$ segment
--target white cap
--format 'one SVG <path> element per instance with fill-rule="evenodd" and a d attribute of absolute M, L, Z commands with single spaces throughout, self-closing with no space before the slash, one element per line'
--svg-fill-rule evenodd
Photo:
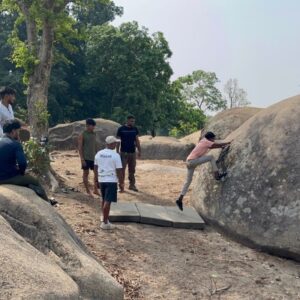
<path fill-rule="evenodd" d="M 110 144 L 118 142 L 119 142 L 121 141 L 113 136 L 107 136 L 105 140 L 106 144 Z"/>

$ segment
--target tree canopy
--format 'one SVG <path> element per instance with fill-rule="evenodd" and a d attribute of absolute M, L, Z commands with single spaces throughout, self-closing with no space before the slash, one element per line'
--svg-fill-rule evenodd
<path fill-rule="evenodd" d="M 48 0 L 39 1 L 31 0 L 1 0 L 0 63 L 0 85 L 8 85 L 16 89 L 18 98 L 16 112 L 19 117 L 26 118 L 33 127 L 40 127 L 38 118 L 42 117 L 46 130 L 48 118 L 51 126 L 61 123 L 92 117 L 103 117 L 122 123 L 128 114 L 135 115 L 142 133 L 158 128 L 163 134 L 184 135 L 201 128 L 205 121 L 205 111 L 224 109 L 224 101 L 215 85 L 218 81 L 216 74 L 199 70 L 172 82 L 171 77 L 173 72 L 169 63 L 172 53 L 162 32 L 150 34 L 148 30 L 135 22 L 126 23 L 116 27 L 108 23 L 124 12 L 122 8 L 107 0 L 80 0 L 76 1 Z M 29 118 L 25 115 L 29 112 Z"/>

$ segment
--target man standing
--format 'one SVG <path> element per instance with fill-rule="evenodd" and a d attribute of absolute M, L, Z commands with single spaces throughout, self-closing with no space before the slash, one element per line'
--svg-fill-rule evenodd
<path fill-rule="evenodd" d="M 113 136 L 108 136 L 105 140 L 106 144 L 106 148 L 98 152 L 95 157 L 94 172 L 97 179 L 97 185 L 100 189 L 102 198 L 102 206 L 103 220 L 100 226 L 101 229 L 106 230 L 113 229 L 114 227 L 109 221 L 109 215 L 111 202 L 117 202 L 117 183 L 120 179 L 122 175 L 122 163 L 119 154 L 114 151 L 118 142 L 121 142 Z"/>
<path fill-rule="evenodd" d="M 19 132 L 21 125 L 19 121 L 15 120 L 8 120 L 3 124 L 3 129 L 4 135 L 0 139 L 0 184 L 10 184 L 22 186 L 27 187 L 33 190 L 43 199 L 53 205 L 57 204 L 57 201 L 48 199 L 46 192 L 40 184 L 38 180 L 31 176 L 25 173 L 26 168 L 27 164 L 26 158 L 21 144 L 18 140 L 19 140 Z"/>
<path fill-rule="evenodd" d="M 204 138 L 200 140 L 196 147 L 192 151 L 187 158 L 186 164 L 187 168 L 187 177 L 181 193 L 179 197 L 176 201 L 176 204 L 180 210 L 183 210 L 183 204 L 182 202 L 184 197 L 187 192 L 190 185 L 192 181 L 194 172 L 196 167 L 204 163 L 210 162 L 212 167 L 213 173 L 216 180 L 220 180 L 220 179 L 228 174 L 226 172 L 222 173 L 219 172 L 215 159 L 212 155 L 205 155 L 211 149 L 222 148 L 230 144 L 230 142 L 222 143 L 215 143 L 215 134 L 212 132 L 207 132 Z"/>
<path fill-rule="evenodd" d="M 3 126 L 5 122 L 5 121 L 14 119 L 14 113 L 12 108 L 12 104 L 16 101 L 15 100 L 16 93 L 14 89 L 7 87 L 2 87 L 0 90 L 0 137 L 3 136 Z"/>
<path fill-rule="evenodd" d="M 123 167 L 122 171 L 122 175 L 121 179 L 119 183 L 120 192 L 124 192 L 125 173 L 127 164 L 128 164 L 128 169 L 129 189 L 138 192 L 135 183 L 136 183 L 135 179 L 136 159 L 136 147 L 138 150 L 137 154 L 139 159 L 141 156 L 141 148 L 139 138 L 139 133 L 138 129 L 134 126 L 135 124 L 135 118 L 132 116 L 127 116 L 127 123 L 123 126 L 119 127 L 117 133 L 117 137 L 121 139 L 121 146 L 119 143 L 117 146 L 117 152 L 121 154 L 121 158 Z"/>
<path fill-rule="evenodd" d="M 81 161 L 81 167 L 83 171 L 83 181 L 87 194 L 91 197 L 93 197 L 91 192 L 89 188 L 89 183 L 88 178 L 89 174 L 89 170 L 94 170 L 94 161 L 95 155 L 97 151 L 96 146 L 96 134 L 94 131 L 96 123 L 93 119 L 86 119 L 86 129 L 83 133 L 79 135 L 78 140 L 78 148 Z M 97 189 L 96 182 L 96 177 L 94 177 L 94 194 L 99 194 Z"/>

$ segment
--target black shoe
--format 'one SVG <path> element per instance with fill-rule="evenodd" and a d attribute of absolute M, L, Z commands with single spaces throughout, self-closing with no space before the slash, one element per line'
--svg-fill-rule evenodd
<path fill-rule="evenodd" d="M 183 211 L 183 205 L 182 201 L 178 200 L 176 200 L 176 204 L 181 211 Z"/>
<path fill-rule="evenodd" d="M 131 190 L 136 192 L 140 191 L 135 187 L 137 186 L 134 185 L 130 186 L 129 185 L 129 190 Z"/>

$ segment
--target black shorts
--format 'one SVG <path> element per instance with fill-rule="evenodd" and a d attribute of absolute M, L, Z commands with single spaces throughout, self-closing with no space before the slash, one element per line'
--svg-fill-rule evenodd
<path fill-rule="evenodd" d="M 82 166 L 82 170 L 90 170 L 88 169 L 93 170 L 94 168 L 94 161 L 90 160 L 85 160 L 86 166 Z"/>
<path fill-rule="evenodd" d="M 103 201 L 112 202 L 117 202 L 117 183 L 113 182 L 104 182 L 100 183 L 100 189 Z"/>

